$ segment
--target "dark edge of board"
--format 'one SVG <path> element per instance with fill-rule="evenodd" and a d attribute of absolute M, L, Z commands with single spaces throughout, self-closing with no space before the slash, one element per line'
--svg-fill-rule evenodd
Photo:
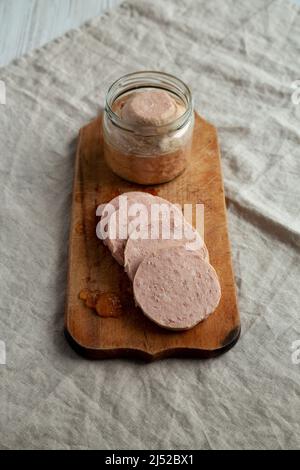
<path fill-rule="evenodd" d="M 223 346 L 220 348 L 212 350 L 207 350 L 195 348 L 175 348 L 159 351 L 153 354 L 145 352 L 145 351 L 133 348 L 118 348 L 102 350 L 104 349 L 92 349 L 80 344 L 72 335 L 68 330 L 66 325 L 64 331 L 65 337 L 70 345 L 78 354 L 87 359 L 94 359 L 127 358 L 134 358 L 150 362 L 161 359 L 172 358 L 196 358 L 207 359 L 216 357 L 230 350 L 237 342 L 240 336 L 241 330 L 240 324 L 229 333 L 223 342 Z"/>

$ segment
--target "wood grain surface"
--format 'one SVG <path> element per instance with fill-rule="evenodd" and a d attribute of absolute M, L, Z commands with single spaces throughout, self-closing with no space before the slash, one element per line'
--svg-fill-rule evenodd
<path fill-rule="evenodd" d="M 231 259 L 227 227 L 226 211 L 217 134 L 214 127 L 196 115 L 196 119 L 191 162 L 185 172 L 170 183 L 146 188 L 126 182 L 111 172 L 104 161 L 102 147 L 101 116 L 80 130 L 75 169 L 71 230 L 70 235 L 68 285 L 65 318 L 65 330 L 67 338 L 77 351 L 90 358 L 98 358 L 132 356 L 151 360 L 164 357 L 177 356 L 211 357 L 226 351 L 237 341 L 240 331 L 240 324 Z M 95 232 L 97 223 L 96 210 L 99 204 L 107 202 L 116 195 L 133 190 L 143 190 L 163 197 L 175 203 L 203 203 L 205 208 L 205 241 L 209 250 L 211 263 L 215 268 L 219 276 L 222 290 L 222 298 L 217 310 L 205 321 L 188 331 L 182 332 L 174 332 L 163 329 L 148 320 L 134 304 L 130 282 L 123 270 L 112 257 L 109 251 L 97 237 Z"/>

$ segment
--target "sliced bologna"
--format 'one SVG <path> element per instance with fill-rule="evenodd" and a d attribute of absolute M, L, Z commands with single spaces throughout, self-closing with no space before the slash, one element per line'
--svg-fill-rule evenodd
<path fill-rule="evenodd" d="M 108 236 L 107 238 L 103 239 L 103 243 L 110 249 L 112 256 L 116 259 L 119 264 L 124 265 L 124 252 L 127 236 L 120 237 L 119 234 L 124 234 L 127 230 L 127 215 L 124 214 L 120 217 L 119 207 L 120 209 L 121 199 L 127 198 L 127 205 L 129 209 L 134 203 L 143 204 L 147 207 L 151 206 L 151 203 L 155 202 L 155 196 L 148 193 L 134 191 L 132 192 L 128 192 L 116 197 L 103 207 L 101 216 L 106 216 L 110 214 L 107 220 L 103 220 L 102 227 L 107 232 Z"/>
<path fill-rule="evenodd" d="M 203 259 L 199 252 L 186 250 L 183 246 L 175 247 L 159 250 L 144 259 L 138 268 L 134 278 L 133 287 L 135 301 L 147 317 L 162 327 L 174 330 L 185 330 L 190 329 L 209 316 L 218 306 L 221 295 L 221 290 L 217 274 L 213 267 Z"/>
<path fill-rule="evenodd" d="M 102 213 L 105 211 L 107 205 L 109 204 L 113 206 L 115 210 L 119 210 L 120 202 L 121 198 L 122 198 L 126 197 L 129 204 L 137 202 L 154 200 L 155 196 L 151 195 L 151 194 L 140 191 L 130 191 L 132 192 L 127 192 L 113 198 L 108 204 L 104 204 L 103 207 Z"/>
<path fill-rule="evenodd" d="M 181 211 L 175 205 L 164 199 L 147 193 L 139 192 L 130 192 L 117 197 L 111 201 L 114 211 L 109 217 L 107 222 L 103 223 L 107 225 L 107 230 L 108 237 L 102 241 L 110 250 L 113 257 L 117 260 L 119 264 L 124 265 L 124 252 L 127 239 L 134 227 L 132 227 L 130 223 L 135 217 L 130 217 L 130 208 L 134 209 L 134 204 L 141 204 L 144 206 L 147 216 L 147 218 L 142 222 L 149 227 L 148 222 L 150 222 L 151 208 L 153 204 L 159 204 L 171 209 L 171 225 L 174 224 L 174 219 L 182 219 L 183 217 Z M 120 210 L 122 196 L 127 196 L 127 200 L 128 212 Z M 160 220 L 166 216 L 158 214 Z M 107 210 L 104 208 L 103 213 Z M 142 216 L 139 220 L 143 220 Z"/>
<path fill-rule="evenodd" d="M 118 209 L 112 215 L 109 220 L 108 225 L 108 238 L 103 240 L 104 244 L 108 247 L 112 255 L 120 265 L 124 266 L 124 253 L 125 247 L 127 240 L 127 236 L 126 234 L 128 229 L 126 220 L 121 218 Z M 121 236 L 122 233 L 125 233 L 124 237 Z"/>
<path fill-rule="evenodd" d="M 192 247 L 201 255 L 201 257 L 209 263 L 209 257 L 207 248 L 204 242 L 196 230 L 189 225 L 191 234 L 195 234 L 193 238 L 187 238 L 183 237 L 180 239 L 161 239 L 132 239 L 129 235 L 126 245 L 124 255 L 124 262 L 125 270 L 132 282 L 139 266 L 144 259 L 158 250 L 165 248 L 165 249 L 176 246 L 180 246 L 189 247 L 192 239 Z M 196 246 L 195 240 L 199 243 Z M 184 225 L 188 225 L 186 221 Z"/>

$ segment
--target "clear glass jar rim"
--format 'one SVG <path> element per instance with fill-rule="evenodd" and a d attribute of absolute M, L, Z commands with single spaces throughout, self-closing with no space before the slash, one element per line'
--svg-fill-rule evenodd
<path fill-rule="evenodd" d="M 147 70 L 125 74 L 112 83 L 107 92 L 106 96 L 105 111 L 112 122 L 117 126 L 125 130 L 138 134 L 140 130 L 143 135 L 151 135 L 156 128 L 161 132 L 168 132 L 180 129 L 188 122 L 193 112 L 193 104 L 192 95 L 190 89 L 182 80 L 171 74 L 163 72 Z M 125 121 L 121 118 L 113 111 L 112 106 L 116 99 L 125 93 L 138 88 L 151 87 L 165 90 L 175 94 L 186 104 L 186 110 L 182 115 L 166 124 L 154 126 L 135 126 Z M 143 82 L 143 85 L 137 86 L 138 84 Z M 122 91 L 118 93 L 121 89 Z"/>

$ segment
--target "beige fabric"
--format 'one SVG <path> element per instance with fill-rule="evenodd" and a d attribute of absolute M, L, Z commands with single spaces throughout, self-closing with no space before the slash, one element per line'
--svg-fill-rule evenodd
<path fill-rule="evenodd" d="M 298 448 L 300 440 L 300 364 L 292 364 L 292 343 L 300 338 L 299 276 L 300 272 L 300 153 L 300 105 L 293 104 L 291 83 L 300 78 L 300 8 L 287 0 L 197 1 L 180 0 L 152 1 L 139 0 L 123 6 L 0 70 L 0 79 L 6 82 L 7 106 L 0 105 L 0 171 L 1 205 L 0 255 L 1 273 L 0 340 L 6 343 L 7 365 L 0 365 L 0 447 L 5 448 L 121 448 L 188 448 Z M 70 349 L 63 336 L 63 316 L 66 280 L 67 248 L 75 143 L 78 129 L 99 112 L 108 85 L 122 74 L 141 69 L 158 69 L 177 74 L 192 86 L 197 110 L 218 127 L 222 152 L 231 239 L 243 330 L 239 343 L 228 354 L 213 360 L 167 360 L 147 365 L 129 360 L 89 362 L 80 358 Z"/>

